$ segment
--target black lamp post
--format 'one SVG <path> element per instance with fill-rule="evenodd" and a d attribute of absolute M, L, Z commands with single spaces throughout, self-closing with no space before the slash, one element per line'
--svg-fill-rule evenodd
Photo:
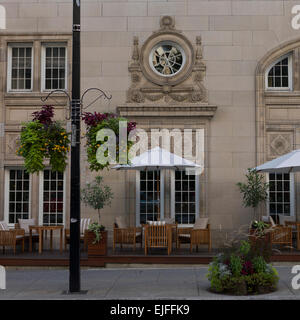
<path fill-rule="evenodd" d="M 72 136 L 71 145 L 71 186 L 70 209 L 70 245 L 69 268 L 69 292 L 80 292 L 80 120 L 81 112 L 80 89 L 80 0 L 73 0 L 73 29 L 72 33 L 73 37 L 72 52 L 72 90 L 71 113 Z"/>
<path fill-rule="evenodd" d="M 113 96 L 109 96 L 99 88 L 87 88 L 81 96 L 80 83 L 80 0 L 73 0 L 73 17 L 72 70 L 72 98 L 66 90 L 58 89 L 52 91 L 45 97 L 40 98 L 44 102 L 55 93 L 62 93 L 68 96 L 70 116 L 66 118 L 71 120 L 72 135 L 71 142 L 71 170 L 70 189 L 71 193 L 70 198 L 70 244 L 69 267 L 69 289 L 68 293 L 77 293 L 81 292 L 80 281 L 80 142 L 81 120 L 82 110 L 87 108 L 103 97 L 104 98 L 110 100 Z M 83 107 L 83 102 L 84 98 L 90 90 L 98 93 L 97 97 L 91 102 L 87 106 Z"/>

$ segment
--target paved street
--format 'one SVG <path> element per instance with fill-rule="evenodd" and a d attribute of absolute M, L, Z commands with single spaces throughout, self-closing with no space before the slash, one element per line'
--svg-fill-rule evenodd
<path fill-rule="evenodd" d="M 67 269 L 7 269 L 7 290 L 0 290 L 0 299 L 35 299 L 39 300 L 58 299 L 60 300 L 65 299 L 193 299 L 205 300 L 212 299 L 230 299 L 234 298 L 241 299 L 300 299 L 300 290 L 293 290 L 291 286 L 291 280 L 294 275 L 291 274 L 292 264 L 286 265 L 275 265 L 280 274 L 279 291 L 270 294 L 248 297 L 236 297 L 213 294 L 208 291 L 209 283 L 206 278 L 207 266 L 181 267 L 176 266 L 165 268 L 166 267 L 120 268 L 88 269 L 82 269 L 81 276 L 82 290 L 88 290 L 87 294 L 73 295 L 62 294 L 64 290 L 68 289 L 68 278 L 69 274 Z"/>

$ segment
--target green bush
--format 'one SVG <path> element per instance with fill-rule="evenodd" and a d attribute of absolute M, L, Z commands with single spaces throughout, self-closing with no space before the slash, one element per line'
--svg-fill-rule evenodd
<path fill-rule="evenodd" d="M 275 291 L 279 278 L 276 269 L 266 262 L 263 256 L 257 255 L 255 251 L 252 250 L 250 243 L 246 241 L 242 241 L 239 246 L 231 249 L 231 252 L 221 253 L 216 256 L 210 264 L 207 276 L 211 286 L 212 291 L 220 293 L 227 293 L 237 295 L 257 294 Z"/>

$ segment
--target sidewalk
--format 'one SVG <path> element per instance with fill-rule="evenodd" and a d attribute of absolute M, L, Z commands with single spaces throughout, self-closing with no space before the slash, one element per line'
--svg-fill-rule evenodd
<path fill-rule="evenodd" d="M 6 290 L 0 290 L 0 300 L 24 299 L 29 300 L 47 300 L 51 299 L 60 300 L 78 299 L 82 300 L 105 299 L 176 299 L 205 300 L 212 299 L 217 300 L 240 299 L 244 300 L 261 299 L 282 299 L 289 300 L 300 299 L 300 290 L 293 290 L 291 286 L 291 280 L 295 275 L 291 274 L 291 269 L 294 264 L 284 265 L 273 264 L 278 270 L 280 277 L 279 288 L 277 292 L 265 295 L 242 297 L 237 297 L 215 294 L 208 291 L 209 283 L 206 277 L 207 267 L 202 266 L 188 267 L 148 268 L 150 267 L 138 268 L 115 268 L 93 269 L 83 269 L 81 272 L 81 284 L 82 290 L 89 290 L 86 294 L 67 295 L 62 292 L 68 289 L 69 273 L 67 269 L 25 269 L 19 270 L 7 269 L 6 276 Z"/>

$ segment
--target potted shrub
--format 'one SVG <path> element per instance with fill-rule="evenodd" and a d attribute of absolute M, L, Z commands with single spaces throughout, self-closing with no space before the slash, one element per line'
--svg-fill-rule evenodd
<path fill-rule="evenodd" d="M 98 221 L 91 224 L 88 229 L 85 236 L 87 237 L 88 249 L 88 256 L 99 256 L 107 254 L 107 233 L 104 226 L 100 224 L 100 210 L 106 206 L 111 205 L 111 201 L 113 197 L 112 191 L 109 186 L 103 184 L 103 177 L 97 176 L 93 182 L 87 184 L 86 188 L 81 190 L 81 200 L 87 205 L 98 211 Z"/>
<path fill-rule="evenodd" d="M 222 293 L 236 295 L 249 295 L 274 292 L 277 288 L 277 284 L 279 279 L 276 269 L 266 262 L 263 256 L 259 255 L 253 248 L 248 241 L 243 240 L 239 245 L 221 253 L 216 256 L 210 264 L 209 271 L 207 276 L 211 285 L 210 290 L 217 293 Z"/>
<path fill-rule="evenodd" d="M 258 173 L 255 169 L 248 169 L 248 173 L 246 175 L 247 182 L 243 183 L 239 182 L 237 184 L 243 196 L 243 203 L 244 207 L 249 207 L 253 208 L 253 220 L 257 219 L 257 209 L 260 203 L 264 203 L 267 199 L 268 195 L 268 191 L 269 185 L 265 183 L 262 175 Z"/>
<path fill-rule="evenodd" d="M 87 231 L 86 232 L 85 236 L 87 237 L 88 249 L 88 256 L 103 256 L 107 255 L 107 231 L 106 231 L 104 226 L 96 222 L 95 222 L 90 225 L 89 226 Z"/>

